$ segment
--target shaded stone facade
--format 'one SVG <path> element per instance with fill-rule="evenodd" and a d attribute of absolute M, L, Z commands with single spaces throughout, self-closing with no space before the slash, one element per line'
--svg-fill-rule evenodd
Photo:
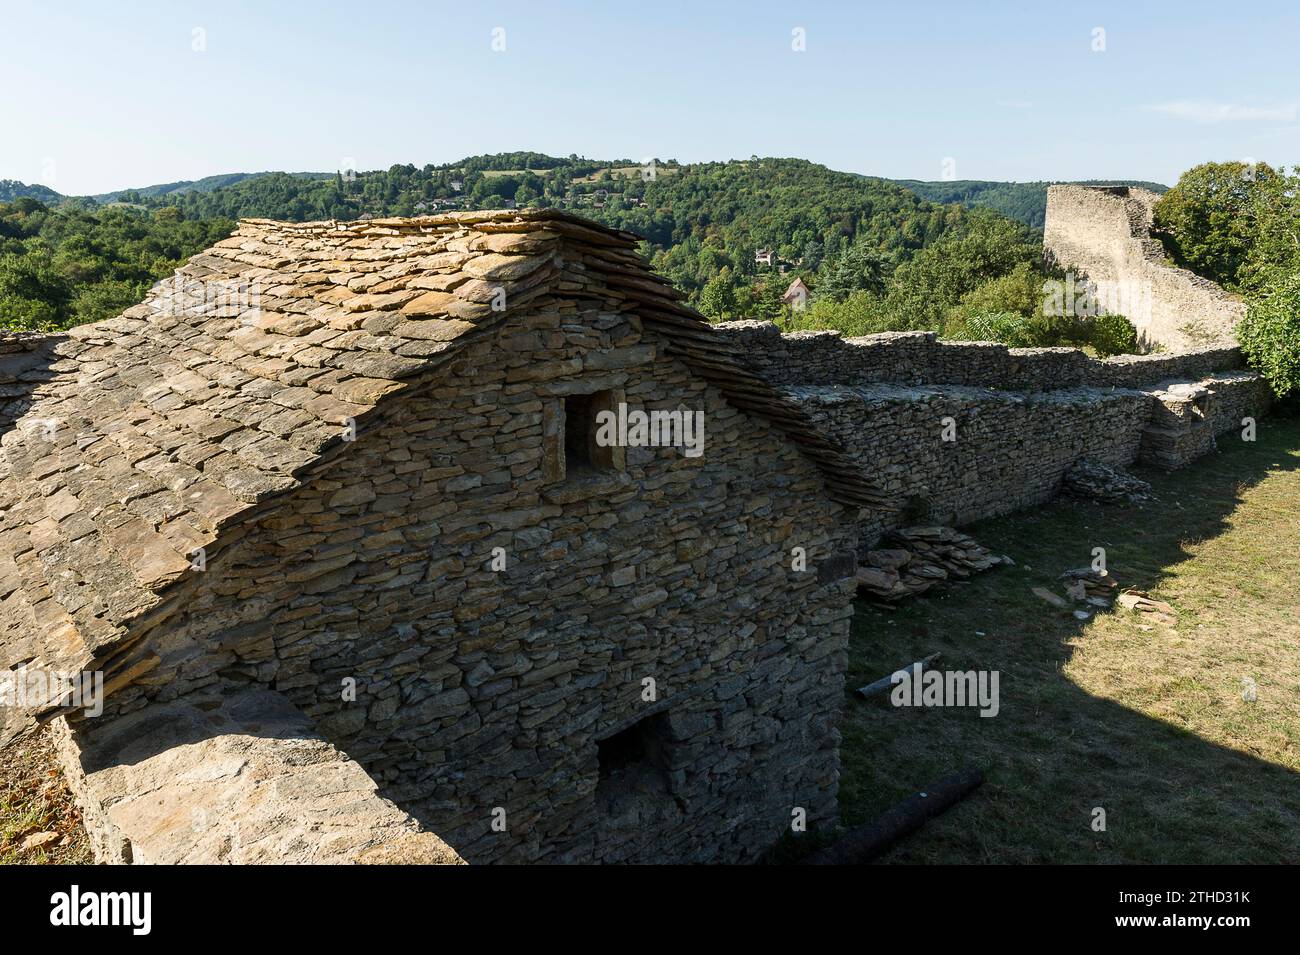
<path fill-rule="evenodd" d="M 854 533 L 826 501 L 817 471 L 773 428 L 733 409 L 630 317 L 566 309 L 519 318 L 493 343 L 474 347 L 427 393 L 402 399 L 378 428 L 256 525 L 206 578 L 177 624 L 155 643 L 161 665 L 111 701 L 124 710 L 241 680 L 272 687 L 298 705 L 334 744 L 361 762 L 389 796 L 471 861 L 737 861 L 753 858 L 789 828 L 794 807 L 803 807 L 814 825 L 834 822 L 839 719 L 853 584 L 819 579 L 818 567 L 853 548 Z M 694 460 L 675 448 L 627 448 L 625 470 L 548 476 L 547 421 L 568 394 L 614 390 L 633 408 L 699 408 L 707 425 L 705 453 Z M 630 767 L 601 767 L 599 742 L 646 723 L 657 750 Z M 807 571 L 791 569 L 796 546 L 808 552 Z M 356 679 L 356 701 L 342 699 L 346 679 Z M 497 806 L 505 811 L 505 832 L 491 829 Z"/>

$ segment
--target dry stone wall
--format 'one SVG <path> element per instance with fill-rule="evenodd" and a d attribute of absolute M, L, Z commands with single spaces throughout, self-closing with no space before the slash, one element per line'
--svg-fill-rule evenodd
<path fill-rule="evenodd" d="M 879 385 L 841 388 L 823 387 L 796 389 L 792 392 L 825 430 L 846 446 L 855 459 L 909 505 L 901 515 L 870 511 L 863 536 L 872 540 L 883 530 L 901 523 L 931 522 L 957 525 L 1043 503 L 1053 497 L 1067 468 L 1080 457 L 1094 458 L 1114 466 L 1128 465 L 1137 457 L 1151 399 L 1139 392 L 1124 390 L 1103 393 L 1082 389 L 1020 394 L 960 386 L 911 386 Z"/>
<path fill-rule="evenodd" d="M 109 699 L 110 717 L 232 683 L 270 687 L 306 713 L 330 742 L 358 760 L 392 800 L 470 861 L 740 861 L 754 858 L 788 830 L 796 806 L 818 827 L 835 820 L 840 711 L 851 608 L 854 530 L 840 506 L 827 501 L 820 472 L 768 423 L 737 411 L 679 362 L 663 356 L 663 341 L 602 301 L 543 302 L 492 340 L 472 345 L 431 388 L 403 398 L 311 483 L 282 499 L 207 569 L 176 626 L 158 638 L 156 668 Z M 707 424 L 704 454 L 690 459 L 677 448 L 627 448 L 624 470 L 556 478 L 549 465 L 556 411 L 568 394 L 605 388 L 635 408 L 703 410 Z M 794 548 L 807 551 L 807 570 L 793 567 Z"/>
<path fill-rule="evenodd" d="M 1075 348 L 1012 348 L 996 342 L 943 342 L 931 331 L 890 332 L 847 339 L 836 331 L 805 331 L 783 334 L 772 322 L 747 320 L 722 323 L 715 327 L 739 346 L 749 364 L 779 386 L 900 384 L 909 385 L 964 385 L 1012 391 L 1052 390 L 1079 386 L 1140 388 L 1169 380 L 1197 380 L 1219 370 L 1241 368 L 1244 361 L 1237 347 L 1222 344 L 1197 347 L 1182 352 L 1116 356 L 1098 360 Z"/>
<path fill-rule="evenodd" d="M 1098 287 L 1098 298 L 1107 312 L 1124 315 L 1134 324 L 1143 343 L 1178 352 L 1212 343 L 1231 343 L 1233 327 L 1244 314 L 1244 306 L 1214 282 L 1168 264 L 1162 244 L 1151 236 L 1152 210 L 1158 195 L 1138 187 L 1049 186 L 1044 233 L 1045 252 L 1063 268 L 1082 273 Z"/>
<path fill-rule="evenodd" d="M 737 342 L 749 362 L 800 402 L 821 428 L 842 444 L 856 463 L 905 505 L 900 512 L 866 509 L 859 514 L 865 544 L 891 527 L 921 519 L 958 524 L 1043 503 L 1055 495 L 1069 466 L 1082 457 L 1121 467 L 1140 460 L 1166 468 L 1180 467 L 1215 448 L 1217 436 L 1241 427 L 1243 417 L 1264 414 L 1270 401 L 1267 386 L 1256 373 L 1239 370 L 1242 356 L 1232 347 L 1203 347 L 1183 353 L 1094 359 L 1075 349 L 1011 349 L 997 343 L 947 343 L 930 332 L 888 333 L 844 340 L 837 332 L 804 332 L 782 335 L 773 323 L 748 321 L 720 324 L 720 331 Z"/>

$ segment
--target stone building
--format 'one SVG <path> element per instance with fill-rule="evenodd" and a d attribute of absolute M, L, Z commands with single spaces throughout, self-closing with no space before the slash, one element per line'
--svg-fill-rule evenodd
<path fill-rule="evenodd" d="M 811 291 L 802 278 L 796 277 L 782 296 L 781 300 L 783 304 L 791 307 L 797 311 L 802 311 L 811 297 Z"/>
<path fill-rule="evenodd" d="M 251 220 L 119 318 L 53 336 L 6 343 L 0 361 L 0 674 L 10 683 L 1 742 L 52 719 L 100 857 L 109 861 L 401 861 L 738 861 L 756 858 L 804 811 L 812 827 L 833 822 L 857 509 L 883 503 L 874 488 L 800 408 L 738 362 L 732 346 L 645 268 L 631 237 L 552 211 L 296 225 Z M 84 700 L 29 692 L 38 673 L 102 673 L 103 714 L 88 717 Z M 603 413 L 656 415 L 663 442 L 596 440 Z M 691 412 L 702 429 L 686 447 Z"/>
<path fill-rule="evenodd" d="M 1048 501 L 1076 461 L 1184 466 L 1268 410 L 1269 389 L 1226 340 L 1098 361 L 1074 349 L 940 341 L 928 331 L 845 338 L 827 331 L 784 334 L 767 321 L 709 325 L 643 264 L 632 237 L 553 210 L 297 224 L 250 220 L 119 318 L 55 335 L 0 335 L 0 744 L 49 721 L 100 860 L 170 862 L 747 861 L 758 857 L 802 818 L 813 828 L 834 823 L 855 550 L 916 516 L 958 524 Z M 1206 315 L 1199 297 L 1175 297 L 1163 329 Z M 1091 235 L 1089 214 L 1052 234 Z M 50 675 L 93 675 L 71 685 Z"/>

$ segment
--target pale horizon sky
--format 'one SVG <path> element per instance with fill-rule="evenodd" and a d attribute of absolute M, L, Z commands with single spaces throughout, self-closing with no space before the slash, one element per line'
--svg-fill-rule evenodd
<path fill-rule="evenodd" d="M 1264 0 L 1248 5 L 1130 1 L 1079 4 L 914 2 L 583 3 L 537 2 L 202 3 L 149 0 L 123 5 L 2 0 L 6 55 L 0 61 L 0 175 L 77 196 L 232 172 L 364 170 L 451 162 L 474 154 L 521 150 L 604 159 L 652 157 L 697 162 L 770 155 L 806 158 L 839 170 L 893 178 L 1014 180 L 1139 179 L 1173 183 L 1182 171 L 1205 160 L 1263 160 L 1275 165 L 1300 163 L 1300 78 L 1292 52 L 1300 35 L 1300 4 Z"/>

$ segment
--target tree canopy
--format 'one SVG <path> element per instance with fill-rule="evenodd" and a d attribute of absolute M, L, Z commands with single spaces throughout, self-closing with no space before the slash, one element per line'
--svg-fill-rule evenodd
<path fill-rule="evenodd" d="M 1300 395 L 1300 168 L 1275 168 L 1264 163 L 1206 163 L 1189 170 L 1157 205 L 1154 220 L 1174 261 L 1241 294 L 1246 301 L 1246 317 L 1237 325 L 1237 336 L 1247 359 L 1262 373 L 1279 397 Z"/>
<path fill-rule="evenodd" d="M 50 330 L 112 317 L 143 299 L 151 284 L 167 276 L 192 255 L 229 235 L 235 226 L 229 219 L 188 220 L 174 207 L 160 207 L 150 211 L 115 205 L 94 211 L 65 205 L 53 210 L 33 198 L 22 198 L 0 206 L 0 326 L 28 330 Z"/>
<path fill-rule="evenodd" d="M 1176 263 L 1235 291 L 1246 279 L 1245 270 L 1266 221 L 1278 213 L 1287 181 L 1266 163 L 1233 162 L 1202 164 L 1183 174 L 1178 183 L 1157 202 L 1154 211 L 1154 225 Z"/>
<path fill-rule="evenodd" d="M 997 335 L 1038 344 L 1088 339 L 1080 325 L 1044 320 L 1040 233 L 989 209 L 929 201 L 891 181 L 831 170 L 801 159 L 765 158 L 682 166 L 673 161 L 606 161 L 518 152 L 469 157 L 446 165 L 397 164 L 384 171 L 233 175 L 116 193 L 117 204 L 11 205 L 0 217 L 7 229 L 0 236 L 0 321 L 14 327 L 56 327 L 110 316 L 133 303 L 185 258 L 231 231 L 234 219 L 247 216 L 295 220 L 421 214 L 450 209 L 496 208 L 507 205 L 562 208 L 641 235 L 653 269 L 686 293 L 690 302 L 714 320 L 760 316 L 790 327 L 831 328 L 855 334 L 894 329 L 931 328 L 949 336 Z M 784 303 L 781 297 L 796 276 L 813 291 L 810 302 Z"/>

